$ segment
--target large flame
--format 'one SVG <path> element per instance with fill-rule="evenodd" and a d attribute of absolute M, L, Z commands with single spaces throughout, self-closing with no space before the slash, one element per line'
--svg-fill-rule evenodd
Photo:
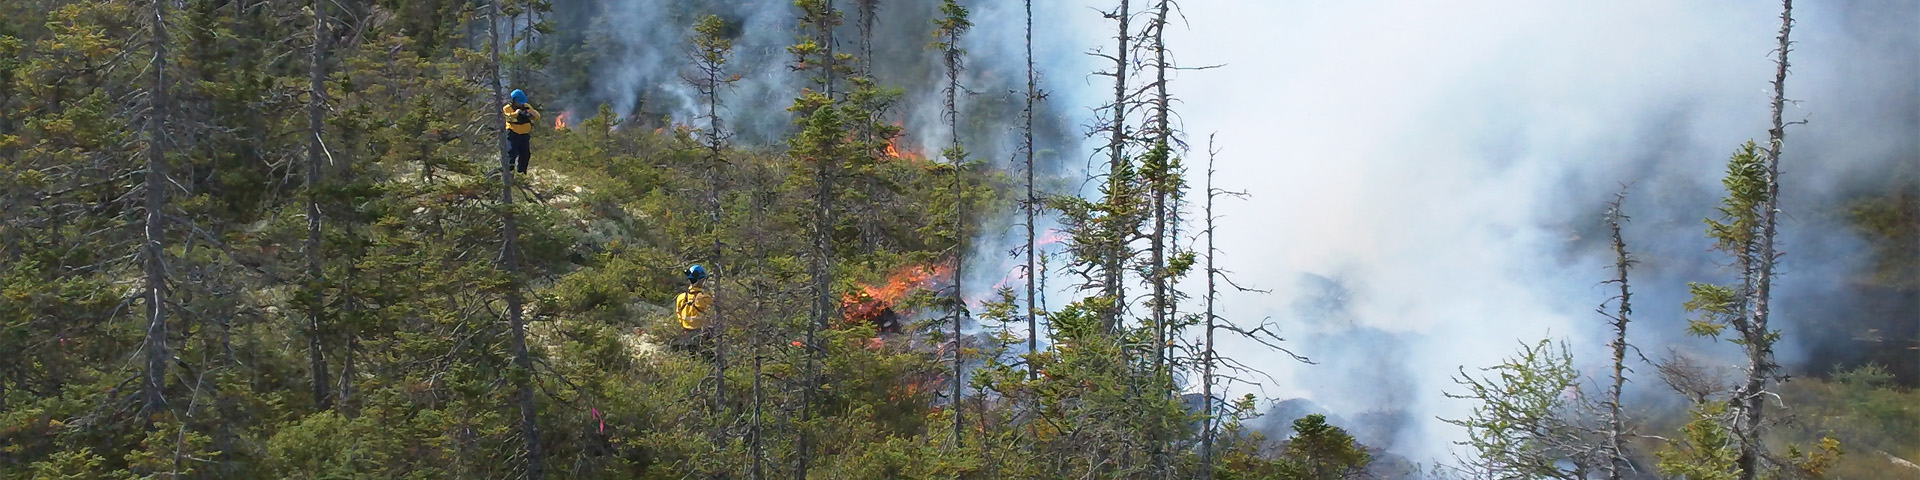
<path fill-rule="evenodd" d="M 843 308 L 849 321 L 870 321 L 896 305 L 916 290 L 929 288 L 942 283 L 951 281 L 952 267 L 944 265 L 937 266 L 908 266 L 893 273 L 885 283 L 877 285 L 864 285 L 857 291 L 848 293 L 843 299 Z"/>
<path fill-rule="evenodd" d="M 570 112 L 563 112 L 556 117 L 554 123 L 554 128 L 557 130 L 564 130 L 569 128 L 569 124 Z"/>

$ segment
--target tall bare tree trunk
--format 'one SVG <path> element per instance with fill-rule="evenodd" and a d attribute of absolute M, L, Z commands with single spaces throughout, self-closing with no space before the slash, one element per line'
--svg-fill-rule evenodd
<path fill-rule="evenodd" d="M 762 323 L 755 322 L 749 325 L 750 335 L 749 344 L 753 354 L 752 419 L 750 423 L 751 480 L 764 480 L 764 428 L 763 424 L 764 384 L 763 362 L 764 358 Z M 764 235 L 761 230 L 764 219 L 763 189 L 756 188 L 749 193 L 752 206 L 752 215 L 755 274 L 764 274 L 766 249 L 764 245 Z M 754 295 L 754 319 L 766 319 L 764 295 Z M 760 176 L 749 177 L 757 183 Z"/>
<path fill-rule="evenodd" d="M 170 114 L 168 102 L 170 97 L 166 77 L 168 37 L 166 27 L 166 3 L 172 0 L 154 0 L 151 20 L 153 61 L 150 101 L 147 123 L 148 145 L 145 178 L 145 215 L 143 257 L 147 325 L 143 390 L 145 421 L 150 423 L 153 416 L 166 408 L 164 391 L 170 358 L 167 345 L 166 302 L 167 295 L 164 250 L 166 190 L 166 124 Z"/>
<path fill-rule="evenodd" d="M 722 294 L 724 290 L 716 278 L 712 292 L 714 306 L 711 319 L 714 331 L 714 367 L 716 379 L 716 387 L 713 399 L 715 414 L 725 418 L 726 414 L 726 372 L 727 364 L 726 351 L 728 326 L 726 322 L 727 318 L 724 314 Z M 710 186 L 709 199 L 713 232 L 712 258 L 715 274 L 728 273 L 722 266 L 723 245 L 720 236 L 722 232 L 720 192 L 727 188 L 721 178 L 720 168 L 722 160 L 716 157 L 710 173 Z"/>
<path fill-rule="evenodd" d="M 1025 14 L 1025 48 L 1027 89 L 1023 114 L 1022 145 L 1026 178 L 1026 194 L 1024 205 L 1026 236 L 1025 266 L 1026 290 L 1027 350 L 1030 355 L 1037 352 L 1037 337 L 1036 282 L 1035 255 L 1038 248 L 1036 230 L 1038 199 L 1036 195 L 1035 150 L 1033 127 L 1036 104 L 1038 95 L 1037 78 L 1032 46 L 1032 33 L 1033 23 L 1032 0 L 1024 2 Z M 1027 371 L 1029 381 L 1037 380 L 1037 369 L 1029 365 Z"/>
<path fill-rule="evenodd" d="M 1036 193 L 1036 182 L 1034 124 L 1037 104 L 1040 95 L 1033 51 L 1033 19 L 1032 0 L 1025 0 L 1023 4 L 1025 19 L 1023 42 L 1026 66 L 1026 89 L 1022 131 L 1021 148 L 1024 160 L 1026 194 L 1022 205 L 1025 216 L 1026 242 L 1025 247 L 1025 314 L 1027 326 L 1027 354 L 1029 359 L 1036 358 L 1040 333 L 1037 327 L 1037 284 L 1040 274 L 1036 267 L 1036 257 L 1039 246 L 1037 234 L 1039 199 Z M 1026 422 L 1029 445 L 1039 445 L 1038 419 L 1030 419 Z M 1026 366 L 1028 382 L 1037 382 L 1039 369 L 1028 360 Z M 1040 411 L 1040 401 L 1037 395 L 1030 399 L 1029 407 L 1036 416 Z"/>
<path fill-rule="evenodd" d="M 1128 139 L 1126 125 L 1130 103 L 1127 88 L 1128 69 L 1132 68 L 1130 63 L 1131 33 L 1129 29 L 1131 14 L 1128 0 L 1120 0 L 1117 10 L 1106 15 L 1118 23 L 1117 40 L 1118 48 L 1112 56 L 1116 69 L 1110 74 L 1114 79 L 1114 100 L 1112 106 L 1109 145 L 1109 187 L 1111 192 L 1124 191 L 1123 178 L 1115 174 L 1125 169 L 1125 146 Z M 1103 272 L 1103 294 L 1113 300 L 1110 310 L 1105 313 L 1108 333 L 1118 333 L 1121 325 L 1121 315 L 1127 302 L 1123 283 L 1128 235 L 1123 232 L 1111 232 L 1114 238 L 1108 240 L 1114 244 L 1104 245 Z M 1107 202 L 1128 201 L 1123 198 L 1108 198 Z"/>
<path fill-rule="evenodd" d="M 310 132 L 306 180 L 308 235 L 305 245 L 308 267 L 308 286 L 311 302 L 308 306 L 308 321 L 307 330 L 310 366 L 312 374 L 314 400 L 317 410 L 331 409 L 330 381 L 322 343 L 324 310 L 325 306 L 322 241 L 322 215 L 319 196 L 324 153 L 323 134 L 324 89 L 325 9 L 324 1 L 316 0 L 309 5 L 313 10 L 313 42 L 310 52 L 310 96 L 308 110 Z"/>
<path fill-rule="evenodd" d="M 1026 195 L 1022 205 L 1025 216 L 1026 242 L 1025 247 L 1025 314 L 1027 326 L 1027 353 L 1030 359 L 1038 352 L 1037 301 L 1037 284 L 1040 274 L 1036 268 L 1036 257 L 1039 246 L 1037 234 L 1039 199 L 1036 194 L 1034 119 L 1039 96 L 1037 76 L 1032 44 L 1033 32 L 1033 21 L 1032 0 L 1025 0 L 1023 4 L 1025 19 L 1025 31 L 1023 37 L 1025 53 L 1027 87 L 1024 107 L 1021 146 L 1026 177 Z M 1031 419 L 1027 423 L 1028 441 L 1035 445 L 1039 444 L 1038 421 Z M 1028 382 L 1037 382 L 1039 369 L 1028 360 L 1026 370 Z M 1030 400 L 1032 411 L 1037 415 L 1040 410 L 1040 399 L 1036 396 Z"/>
<path fill-rule="evenodd" d="M 1741 470 L 1741 480 L 1753 480 L 1758 474 L 1760 458 L 1763 454 L 1760 431 L 1764 420 L 1765 390 L 1774 377 L 1778 366 L 1774 362 L 1772 332 L 1769 325 L 1772 281 L 1778 256 L 1775 239 L 1778 225 L 1779 160 L 1785 137 L 1784 107 L 1786 103 L 1784 87 L 1789 68 L 1788 55 L 1791 49 L 1792 0 L 1782 0 L 1781 26 L 1777 37 L 1776 68 L 1771 105 L 1772 126 L 1767 147 L 1767 196 L 1762 205 L 1761 231 L 1753 270 L 1750 326 L 1743 333 L 1749 358 L 1747 378 L 1736 390 L 1735 402 L 1738 415 L 1736 430 L 1742 440 L 1741 453 L 1737 463 Z"/>
<path fill-rule="evenodd" d="M 353 396 L 353 379 L 356 374 L 355 359 L 358 346 L 356 333 L 349 333 L 346 337 L 346 346 L 343 357 L 340 384 L 336 405 L 338 410 L 350 418 L 357 415 L 357 410 L 351 406 L 351 400 Z M 348 281 L 352 281 L 353 277 L 349 276 Z M 353 312 L 349 310 L 350 318 Z"/>
<path fill-rule="evenodd" d="M 526 343 L 522 291 L 524 281 L 517 243 L 517 215 L 509 209 L 503 217 L 503 235 L 502 256 L 510 278 L 506 298 L 510 335 L 510 347 L 514 356 L 512 374 L 517 391 L 516 398 L 521 415 L 521 425 L 526 461 L 525 479 L 536 480 L 544 478 L 544 460 L 540 440 L 533 387 L 534 369 Z M 489 29 L 491 48 L 491 80 L 496 105 L 505 105 L 506 99 L 501 81 L 499 23 L 499 0 L 490 1 Z M 502 204 L 510 207 L 513 203 L 515 169 L 514 160 L 506 147 L 508 130 L 503 129 L 499 140 L 501 149 Z"/>
<path fill-rule="evenodd" d="M 1630 467 L 1622 442 L 1625 430 L 1621 401 L 1626 371 L 1625 360 L 1628 347 L 1627 335 L 1631 306 L 1631 293 L 1628 280 L 1629 270 L 1634 262 L 1626 247 L 1622 233 L 1622 224 L 1629 219 L 1621 209 L 1627 194 L 1623 190 L 1611 203 L 1607 215 L 1616 260 L 1615 264 L 1616 276 L 1611 282 L 1617 283 L 1620 290 L 1616 312 L 1608 316 L 1615 331 L 1615 337 L 1612 343 L 1612 382 L 1607 393 L 1608 452 L 1609 458 L 1605 467 L 1608 480 L 1620 480 Z M 1606 315 L 1603 304 L 1602 314 Z"/>
<path fill-rule="evenodd" d="M 877 10 L 880 4 L 880 0 L 856 0 L 857 17 L 860 39 L 859 47 L 860 66 L 859 75 L 865 77 L 872 77 L 873 47 L 874 26 L 877 20 Z"/>
<path fill-rule="evenodd" d="M 1171 241 L 1169 230 L 1170 190 L 1175 188 L 1171 140 L 1170 97 L 1167 86 L 1168 67 L 1164 37 L 1170 5 L 1168 0 L 1158 0 L 1152 25 L 1151 48 L 1155 56 L 1154 61 L 1156 95 L 1153 101 L 1154 115 L 1153 132 L 1155 137 L 1154 151 L 1149 157 L 1160 163 L 1148 174 L 1151 187 L 1154 225 L 1151 247 L 1152 314 L 1156 343 L 1152 376 L 1156 387 L 1155 396 L 1172 396 L 1172 385 L 1167 367 L 1170 353 L 1171 315 L 1172 300 L 1169 290 L 1168 246 Z M 1152 424 L 1152 453 L 1157 474 L 1163 477 L 1170 475 L 1170 459 L 1167 451 L 1171 441 L 1165 419 L 1157 416 Z"/>
<path fill-rule="evenodd" d="M 1216 282 L 1219 271 L 1215 264 L 1215 231 L 1214 201 L 1217 193 L 1213 183 L 1215 174 L 1214 163 L 1216 154 L 1210 138 L 1204 214 L 1206 226 L 1206 286 L 1204 335 L 1202 357 L 1202 416 L 1200 478 L 1204 480 L 1211 479 L 1214 465 L 1214 446 L 1216 421 L 1213 388 L 1214 384 L 1216 312 L 1215 305 L 1218 294 Z"/>
<path fill-rule="evenodd" d="M 824 347 L 820 344 L 819 334 L 822 329 L 828 328 L 834 314 L 831 299 L 831 257 L 833 250 L 830 234 L 831 225 L 833 177 L 825 159 L 816 163 L 816 180 L 818 187 L 816 194 L 816 206 L 817 224 L 814 228 L 813 247 L 815 258 L 812 263 L 813 291 L 813 319 L 807 332 L 806 343 L 808 351 L 808 379 L 801 406 L 801 420 L 804 425 L 811 420 L 813 402 L 821 381 L 820 363 L 824 360 Z M 812 436 L 808 426 L 802 425 L 797 452 L 798 467 L 794 477 L 805 480 L 811 459 Z"/>

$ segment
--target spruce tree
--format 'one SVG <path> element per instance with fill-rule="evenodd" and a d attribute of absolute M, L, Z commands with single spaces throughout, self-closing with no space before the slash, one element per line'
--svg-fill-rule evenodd
<path fill-rule="evenodd" d="M 717 16 L 708 15 L 695 25 L 691 52 L 695 73 L 687 79 L 701 96 L 706 108 L 705 117 L 707 124 L 701 133 L 706 152 L 705 165 L 707 208 L 709 212 L 708 233 L 713 239 L 709 262 L 717 277 L 723 265 L 722 220 L 722 192 L 726 191 L 725 174 L 730 164 L 724 153 L 729 137 L 719 113 L 721 106 L 720 91 L 730 86 L 736 79 L 727 73 L 727 65 L 733 49 L 732 41 L 725 36 L 726 23 Z M 715 308 L 709 320 L 715 333 L 713 360 L 716 385 L 711 404 L 716 418 L 724 417 L 726 405 L 727 319 L 723 308 Z M 714 304 L 724 305 L 717 278 L 710 289 Z M 725 422 L 716 421 L 716 438 L 720 437 L 718 425 Z"/>
<path fill-rule="evenodd" d="M 947 79 L 943 92 L 945 112 L 951 139 L 943 154 L 951 163 L 956 210 L 953 229 L 955 238 L 952 324 L 953 328 L 952 391 L 954 447 L 963 446 L 963 366 L 965 346 L 962 328 L 968 314 L 963 285 L 969 232 L 968 203 L 969 178 L 966 152 L 961 141 L 958 127 L 960 114 L 956 96 L 962 88 L 959 81 L 964 64 L 965 50 L 959 46 L 960 39 L 972 26 L 968 10 L 952 0 L 943 0 L 940 8 L 942 16 L 936 20 L 935 42 L 931 46 L 941 51 Z"/>
<path fill-rule="evenodd" d="M 1151 372 L 1156 397 L 1172 398 L 1174 386 L 1168 363 L 1174 352 L 1172 341 L 1180 336 L 1175 325 L 1178 299 L 1173 284 L 1185 268 L 1179 264 L 1191 265 L 1191 258 L 1179 259 L 1177 231 L 1177 203 L 1184 187 L 1179 159 L 1174 146 L 1178 140 L 1172 118 L 1168 71 L 1173 68 L 1165 41 L 1165 33 L 1172 4 L 1171 0 L 1159 0 L 1155 3 L 1152 20 L 1147 24 L 1146 47 L 1154 55 L 1148 62 L 1154 73 L 1152 87 L 1155 92 L 1149 101 L 1152 118 L 1148 130 L 1152 137 L 1151 147 L 1142 160 L 1141 176 L 1151 197 L 1149 201 L 1153 223 L 1149 235 L 1149 263 L 1145 271 L 1152 292 L 1149 299 L 1150 321 L 1155 344 Z M 1153 460 L 1158 474 L 1170 475 L 1171 430 L 1177 422 L 1171 418 L 1154 418 L 1149 425 Z"/>
<path fill-rule="evenodd" d="M 541 446 L 533 387 L 535 372 L 527 343 L 522 289 L 525 279 L 518 246 L 518 211 L 514 205 L 514 161 L 506 148 L 508 131 L 502 128 L 499 135 L 500 157 L 502 240 L 501 255 L 507 279 L 505 283 L 506 308 L 513 364 L 509 375 L 517 391 L 515 395 L 520 414 L 520 427 L 523 438 L 525 462 L 524 478 L 535 480 L 544 479 L 544 456 Z M 500 0 L 490 1 L 489 28 L 489 69 L 495 105 L 504 105 L 507 101 L 501 77 L 500 48 Z"/>
<path fill-rule="evenodd" d="M 834 53 L 833 31 L 840 25 L 841 15 L 830 0 L 796 0 L 803 32 L 800 42 L 788 48 L 795 58 L 795 70 L 812 74 L 813 87 L 802 91 L 790 109 L 801 129 L 789 142 L 791 155 L 811 168 L 814 191 L 812 217 L 808 219 L 810 247 L 809 274 L 811 286 L 811 311 L 804 347 L 807 351 L 806 377 L 800 408 L 800 429 L 797 440 L 795 478 L 806 478 L 812 458 L 814 403 L 822 382 L 820 364 L 826 348 L 821 342 L 821 331 L 830 327 L 839 312 L 832 303 L 834 248 L 832 236 L 835 223 L 836 180 L 840 173 L 839 159 L 843 150 L 842 140 L 847 135 L 835 91 L 842 59 Z"/>

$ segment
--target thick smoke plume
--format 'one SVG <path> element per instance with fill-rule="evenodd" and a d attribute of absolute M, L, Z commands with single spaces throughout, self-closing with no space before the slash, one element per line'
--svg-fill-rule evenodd
<path fill-rule="evenodd" d="M 1606 297 L 1600 214 L 1608 194 L 1630 183 L 1628 240 L 1644 261 L 1637 275 L 1635 343 L 1655 354 L 1670 346 L 1709 355 L 1732 354 L 1735 346 L 1682 338 L 1685 281 L 1725 281 L 1700 224 L 1718 199 L 1725 159 L 1741 141 L 1765 138 L 1767 91 L 1778 3 L 1629 1 L 1592 3 L 1497 1 L 1246 2 L 1190 0 L 1184 8 L 1193 25 L 1174 47 L 1191 63 L 1226 63 L 1223 69 L 1183 75 L 1177 85 L 1189 131 L 1218 132 L 1227 149 L 1221 169 L 1229 184 L 1253 190 L 1251 201 L 1228 205 L 1223 244 L 1241 278 L 1276 293 L 1232 296 L 1227 311 L 1241 318 L 1274 317 L 1289 328 L 1296 350 L 1321 362 L 1308 367 L 1245 346 L 1279 381 L 1264 388 L 1267 396 L 1308 398 L 1337 412 L 1402 411 L 1405 421 L 1390 438 L 1373 438 L 1419 460 L 1445 459 L 1450 442 L 1464 435 L 1433 417 L 1460 418 L 1471 405 L 1442 397 L 1457 366 L 1492 366 L 1521 342 L 1550 336 L 1568 339 L 1588 368 L 1602 362 L 1604 324 L 1591 310 Z M 1920 72 L 1920 5 L 1890 1 L 1799 2 L 1790 119 L 1811 122 L 1791 129 L 1783 159 L 1786 257 L 1778 302 L 1787 336 L 1780 359 L 1797 370 L 1828 371 L 1838 336 L 1822 330 L 1832 315 L 1850 314 L 1845 280 L 1863 267 L 1864 245 L 1843 222 L 1845 196 L 1877 188 L 1862 183 L 1897 162 L 1915 161 L 1920 102 L 1914 79 Z M 1634 385 L 1645 390 L 1662 388 L 1644 366 Z"/>

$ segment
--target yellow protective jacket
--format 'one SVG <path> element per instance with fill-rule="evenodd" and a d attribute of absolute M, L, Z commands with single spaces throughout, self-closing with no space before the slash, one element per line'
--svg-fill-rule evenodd
<path fill-rule="evenodd" d="M 506 127 L 509 131 L 519 134 L 530 134 L 533 122 L 538 121 L 540 117 L 539 112 L 526 105 L 518 105 L 511 103 L 507 103 L 503 108 L 503 116 L 505 117 Z M 517 108 L 524 109 L 531 115 L 531 119 L 526 122 L 520 122 L 516 111 Z"/>
<path fill-rule="evenodd" d="M 675 314 L 684 330 L 695 330 L 704 328 L 709 317 L 707 314 L 711 309 L 713 298 L 711 294 L 706 292 L 697 285 L 689 287 L 688 291 L 677 296 L 675 302 Z"/>

